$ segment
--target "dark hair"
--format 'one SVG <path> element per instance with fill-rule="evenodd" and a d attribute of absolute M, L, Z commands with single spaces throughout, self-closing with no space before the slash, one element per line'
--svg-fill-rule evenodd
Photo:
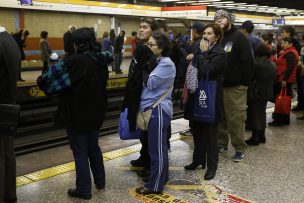
<path fill-rule="evenodd" d="M 151 38 L 152 36 L 154 40 L 155 40 L 158 47 L 159 48 L 163 49 L 162 53 L 160 54 L 163 56 L 169 56 L 171 48 L 170 47 L 170 41 L 168 37 L 163 33 L 159 31 L 153 31 L 151 34 Z"/>
<path fill-rule="evenodd" d="M 282 41 L 285 41 L 289 43 L 289 44 L 293 44 L 294 46 L 294 43 L 292 42 L 294 42 L 292 37 L 286 37 L 282 38 Z"/>
<path fill-rule="evenodd" d="M 44 39 L 46 39 L 48 35 L 48 32 L 47 31 L 43 31 L 40 33 L 40 37 Z"/>
<path fill-rule="evenodd" d="M 77 52 L 87 52 L 85 51 L 99 52 L 100 50 L 100 46 L 97 42 L 96 40 L 95 33 L 91 28 L 84 27 L 82 28 L 76 29 L 72 34 L 72 38 L 74 43 L 78 46 L 78 48 Z"/>
<path fill-rule="evenodd" d="M 260 43 L 255 49 L 254 53 L 255 57 L 261 57 L 266 56 L 268 58 L 271 56 L 272 52 L 272 51 L 266 44 L 262 43 Z"/>
<path fill-rule="evenodd" d="M 106 38 L 110 35 L 109 34 L 106 30 L 103 34 L 102 38 Z"/>
<path fill-rule="evenodd" d="M 159 23 L 154 19 L 149 17 L 147 18 L 141 18 L 140 22 L 144 22 L 149 24 L 152 31 L 155 31 L 159 29 Z"/>
<path fill-rule="evenodd" d="M 254 28 L 253 26 L 248 26 L 250 27 L 246 27 L 242 28 L 245 29 L 247 33 L 251 34 L 253 32 Z"/>
<path fill-rule="evenodd" d="M 295 35 L 295 31 L 294 27 L 290 26 L 284 26 L 282 29 L 282 31 L 284 31 L 290 34 L 291 38 L 292 37 Z"/>
<path fill-rule="evenodd" d="M 268 33 L 264 34 L 261 36 L 263 40 L 267 42 L 269 44 L 271 44 L 273 41 L 273 34 L 271 33 Z"/>
<path fill-rule="evenodd" d="M 157 20 L 158 24 L 159 24 L 159 28 L 162 28 L 166 33 L 168 31 L 168 27 L 165 21 L 166 20 Z"/>
<path fill-rule="evenodd" d="M 30 34 L 28 30 L 25 30 L 23 34 L 24 35 L 28 36 Z"/>
<path fill-rule="evenodd" d="M 136 30 L 135 32 L 134 30 L 131 34 L 132 36 L 136 36 L 137 34 Z"/>
<path fill-rule="evenodd" d="M 223 31 L 221 27 L 216 23 L 210 23 L 206 25 L 203 31 L 203 33 L 206 29 L 207 28 L 209 27 L 212 28 L 216 37 L 219 37 L 218 42 L 220 42 L 222 40 L 223 36 Z"/>

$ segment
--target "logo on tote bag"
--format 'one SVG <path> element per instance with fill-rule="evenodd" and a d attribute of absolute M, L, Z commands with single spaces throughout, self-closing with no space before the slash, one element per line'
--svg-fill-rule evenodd
<path fill-rule="evenodd" d="M 201 106 L 203 108 L 208 108 L 206 101 L 207 97 L 207 96 L 204 90 L 200 90 L 199 101 L 199 106 Z"/>

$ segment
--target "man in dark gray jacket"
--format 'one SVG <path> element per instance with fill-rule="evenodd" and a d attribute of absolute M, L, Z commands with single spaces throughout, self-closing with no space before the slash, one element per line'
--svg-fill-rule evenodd
<path fill-rule="evenodd" d="M 247 90 L 251 80 L 253 64 L 254 62 L 252 51 L 248 40 L 245 35 L 236 29 L 233 24 L 235 16 L 232 14 L 224 10 L 218 10 L 215 14 L 214 19 L 215 23 L 219 24 L 224 31 L 224 37 L 221 44 L 227 54 L 226 61 L 226 67 L 224 71 L 224 80 L 223 84 L 224 90 L 224 104 L 225 118 L 219 127 L 219 151 L 222 152 L 228 149 L 229 140 L 228 135 L 230 135 L 231 143 L 235 149 L 235 153 L 233 160 L 237 162 L 242 161 L 244 157 L 244 152 L 246 148 L 245 137 L 246 104 L 247 100 Z"/>
<path fill-rule="evenodd" d="M 16 90 L 17 72 L 21 58 L 20 51 L 18 46 L 16 42 L 5 30 L 5 28 L 0 26 L 0 104 L 15 104 L 17 99 L 16 98 Z M 0 202 L 17 202 L 16 189 L 16 161 L 13 146 L 13 137 L 0 132 Z"/>

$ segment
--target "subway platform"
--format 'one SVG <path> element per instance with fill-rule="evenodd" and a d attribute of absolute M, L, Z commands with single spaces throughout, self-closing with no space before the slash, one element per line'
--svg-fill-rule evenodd
<path fill-rule="evenodd" d="M 104 157 L 106 174 L 106 189 L 98 190 L 92 186 L 92 199 L 88 201 L 72 198 L 67 195 L 68 188 L 75 188 L 75 169 L 71 151 L 68 145 L 17 157 L 17 186 L 18 202 L 38 203 L 43 202 L 91 202 L 114 203 L 134 203 L 139 202 L 154 203 L 199 203 L 203 202 L 236 203 L 258 202 L 263 203 L 297 203 L 304 202 L 304 177 L 303 173 L 304 165 L 304 132 L 304 121 L 296 120 L 300 113 L 292 113 L 290 126 L 276 127 L 267 127 L 266 132 L 267 143 L 247 148 L 244 161 L 235 164 L 232 159 L 234 152 L 230 144 L 229 150 L 219 156 L 220 160 L 217 173 L 214 180 L 204 181 L 205 170 L 198 168 L 194 171 L 185 171 L 183 167 L 192 161 L 192 155 L 193 145 L 191 136 L 181 136 L 180 133 L 188 129 L 188 123 L 185 119 L 172 120 L 172 131 L 171 148 L 169 152 L 169 181 L 165 187 L 164 193 L 160 195 L 139 195 L 135 194 L 135 188 L 143 184 L 142 179 L 135 172 L 141 168 L 130 167 L 130 160 L 138 158 L 141 144 L 136 140 L 126 141 L 120 140 L 117 134 L 99 138 Z M 267 121 L 271 121 L 271 113 L 274 107 L 268 107 Z M 246 137 L 250 136 L 251 132 L 247 130 Z"/>

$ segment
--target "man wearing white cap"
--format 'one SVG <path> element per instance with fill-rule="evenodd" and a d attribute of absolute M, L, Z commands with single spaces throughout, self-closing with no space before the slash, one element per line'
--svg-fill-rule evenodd
<path fill-rule="evenodd" d="M 254 60 L 249 42 L 245 35 L 236 29 L 233 24 L 234 22 L 235 16 L 225 10 L 219 10 L 215 12 L 214 22 L 220 25 L 224 32 L 224 37 L 221 44 L 227 54 L 226 60 L 226 67 L 224 71 L 224 80 L 223 84 L 224 90 L 224 102 L 225 118 L 219 126 L 219 152 L 222 152 L 228 149 L 229 140 L 228 135 L 230 135 L 231 142 L 235 150 L 235 154 L 232 159 L 237 162 L 242 161 L 244 157 L 244 152 L 247 146 L 245 142 L 245 129 L 246 111 L 247 91 L 251 78 Z"/>

